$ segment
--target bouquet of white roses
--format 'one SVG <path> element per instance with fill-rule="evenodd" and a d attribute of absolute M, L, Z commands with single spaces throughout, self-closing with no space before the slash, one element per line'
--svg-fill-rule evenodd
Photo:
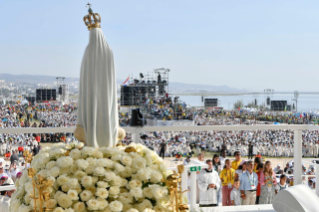
<path fill-rule="evenodd" d="M 35 169 L 36 177 L 41 176 L 53 182 L 53 186 L 47 188 L 45 191 L 50 193 L 50 199 L 41 203 L 46 209 L 53 209 L 53 212 L 85 212 L 89 211 L 108 212 L 138 212 L 136 211 L 149 212 L 154 211 L 158 212 L 171 210 L 171 204 L 167 188 L 162 181 L 168 176 L 167 169 L 162 159 L 154 152 L 142 145 L 133 143 L 126 147 L 122 146 L 114 147 L 103 147 L 97 148 L 87 147 L 83 147 L 83 143 L 73 143 L 68 145 L 62 144 L 57 144 L 50 148 L 44 148 L 34 158 L 30 166 Z M 28 171 L 25 170 L 21 178 L 16 181 L 17 188 L 12 197 L 10 209 L 11 212 L 28 212 L 35 207 L 39 207 L 39 202 L 35 203 L 30 197 L 33 191 L 32 180 L 28 176 Z M 37 192 L 35 196 L 39 195 Z"/>

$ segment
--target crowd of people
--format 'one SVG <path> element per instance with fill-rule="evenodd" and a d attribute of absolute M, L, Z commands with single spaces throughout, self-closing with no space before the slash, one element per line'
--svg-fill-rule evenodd
<path fill-rule="evenodd" d="M 172 132 L 148 132 L 143 134 L 140 138 L 140 142 L 156 152 L 167 157 L 174 157 L 178 155 L 186 157 L 187 156 L 197 155 L 200 153 L 206 154 L 206 152 L 220 152 L 221 148 L 227 150 L 227 155 L 234 156 L 235 151 L 239 151 L 244 156 L 251 158 L 256 155 L 260 155 L 263 157 L 294 157 L 294 150 L 293 146 L 294 142 L 294 138 L 293 131 L 289 130 L 256 130 L 254 131 L 194 131 Z M 319 151 L 319 131 L 303 131 L 302 134 L 303 145 L 302 152 L 304 157 L 318 157 Z M 132 138 L 129 133 L 123 142 L 128 143 L 132 142 Z M 163 142 L 166 145 L 162 145 Z"/>
<path fill-rule="evenodd" d="M 253 205 L 262 204 L 272 204 L 274 198 L 277 193 L 293 185 L 294 180 L 292 176 L 295 167 L 293 163 L 287 165 L 283 170 L 280 165 L 274 167 L 270 161 L 264 161 L 260 156 L 256 156 L 253 160 L 243 160 L 240 151 L 235 151 L 235 159 L 233 160 L 227 158 L 227 151 L 222 148 L 221 155 L 215 154 L 212 159 L 204 160 L 203 154 L 198 154 L 198 160 L 206 163 L 209 167 L 198 172 L 197 173 L 197 201 L 201 207 L 213 207 L 218 206 L 221 201 L 223 206 Z M 309 171 L 305 171 L 306 167 L 302 166 L 304 176 L 305 175 L 309 175 L 308 182 L 305 181 L 305 177 L 303 177 L 303 184 L 308 184 L 310 188 L 315 188 L 315 179 L 314 166 L 309 167 Z M 192 160 L 188 159 L 183 163 L 186 164 Z"/>

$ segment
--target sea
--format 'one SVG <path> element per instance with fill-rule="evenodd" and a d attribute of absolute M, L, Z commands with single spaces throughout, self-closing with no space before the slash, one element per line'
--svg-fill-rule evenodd
<path fill-rule="evenodd" d="M 245 95 L 241 96 L 207 96 L 203 98 L 218 98 L 218 107 L 222 107 L 226 110 L 234 109 L 234 103 L 239 100 L 243 100 L 244 106 L 250 103 L 255 102 L 255 98 L 257 100 L 257 104 L 260 105 L 266 103 L 267 95 Z M 309 94 L 300 94 L 297 100 L 297 112 L 310 112 L 319 111 L 319 95 Z M 180 96 L 179 100 L 191 106 L 196 107 L 204 106 L 204 102 L 202 102 L 202 96 Z M 287 101 L 287 105 L 295 105 L 296 107 L 296 102 L 292 100 L 295 96 L 292 94 L 273 94 L 269 96 L 271 100 L 282 101 Z"/>

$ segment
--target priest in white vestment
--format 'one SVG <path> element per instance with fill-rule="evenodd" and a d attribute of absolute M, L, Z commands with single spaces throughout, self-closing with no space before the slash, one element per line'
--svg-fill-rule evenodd
<path fill-rule="evenodd" d="M 218 202 L 217 201 L 217 193 L 221 186 L 221 182 L 217 172 L 213 169 L 213 165 L 212 160 L 207 160 L 206 162 L 208 166 L 208 168 L 207 169 L 203 169 L 198 176 L 199 197 L 199 201 L 200 207 L 212 207 L 217 206 Z"/>
<path fill-rule="evenodd" d="M 88 146 L 94 147 L 109 146 L 115 146 L 117 141 L 118 125 L 118 113 L 116 81 L 114 62 L 112 51 L 108 44 L 100 27 L 100 18 L 98 14 L 93 12 L 90 7 L 88 17 L 91 16 L 91 21 L 87 21 L 86 23 L 90 31 L 89 43 L 85 51 L 81 67 L 80 82 L 78 102 L 78 107 L 77 128 L 74 134 L 82 135 L 84 136 L 76 136 L 81 142 L 82 140 L 78 137 L 83 137 Z M 84 129 L 84 133 L 82 133 L 83 130 L 79 131 L 80 129 Z"/>

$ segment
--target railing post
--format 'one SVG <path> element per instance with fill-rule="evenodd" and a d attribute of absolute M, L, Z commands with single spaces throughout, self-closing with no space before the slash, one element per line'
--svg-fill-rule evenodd
<path fill-rule="evenodd" d="M 190 195 L 191 193 L 190 207 L 190 211 L 191 211 L 196 208 L 196 204 L 197 190 L 196 178 L 197 173 L 195 172 L 191 172 L 191 183 L 190 187 L 191 190 Z"/>
<path fill-rule="evenodd" d="M 294 130 L 294 180 L 293 184 L 296 185 L 301 184 L 302 182 L 302 144 L 302 130 L 298 129 L 299 130 Z"/>
<path fill-rule="evenodd" d="M 319 176 L 318 178 L 319 172 L 319 166 L 317 163 L 315 166 L 316 171 L 315 169 L 315 173 L 316 177 L 315 180 L 316 178 L 315 187 L 316 185 L 315 190 L 318 197 L 319 195 Z"/>
<path fill-rule="evenodd" d="M 182 191 L 184 191 L 188 190 L 188 172 L 187 167 L 182 174 Z M 188 195 L 188 191 L 186 192 L 185 193 L 186 197 Z"/>
<path fill-rule="evenodd" d="M 132 133 L 133 144 L 134 143 L 139 143 L 140 136 L 140 132 L 139 128 L 136 127 L 134 133 Z"/>

